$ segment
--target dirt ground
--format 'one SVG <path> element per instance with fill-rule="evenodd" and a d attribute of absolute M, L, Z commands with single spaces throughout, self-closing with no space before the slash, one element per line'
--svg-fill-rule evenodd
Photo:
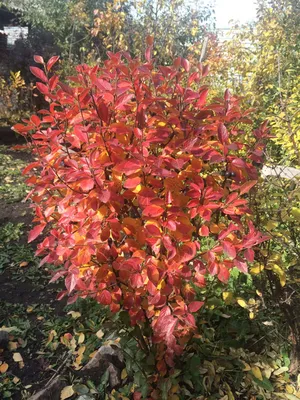
<path fill-rule="evenodd" d="M 59 302 L 55 300 L 56 294 L 61 288 L 57 285 L 48 285 L 49 275 L 38 268 L 38 261 L 34 257 L 34 247 L 27 245 L 27 232 L 32 226 L 32 213 L 29 202 L 25 202 L 21 195 L 15 196 L 15 189 L 19 184 L 20 172 L 23 166 L 33 160 L 31 153 L 10 150 L 10 146 L 1 145 L 0 152 L 2 163 L 1 168 L 4 178 L 1 183 L 7 185 L 0 194 L 0 228 L 5 229 L 1 236 L 2 241 L 0 245 L 0 327 L 10 327 L 8 348 L 0 350 L 0 362 L 8 364 L 7 377 L 0 377 L 0 398 L 24 399 L 27 393 L 34 391 L 50 378 L 53 373 L 49 368 L 49 361 L 39 353 L 45 337 L 44 323 L 46 314 L 54 318 L 64 315 L 63 310 L 66 302 Z M 14 361 L 14 349 L 22 357 L 24 365 Z M 21 225 L 21 231 L 16 233 L 13 228 Z M 7 161 L 13 161 L 13 171 L 10 167 Z M 5 231 L 9 225 L 9 232 Z M 10 234 L 13 240 L 9 240 Z"/>

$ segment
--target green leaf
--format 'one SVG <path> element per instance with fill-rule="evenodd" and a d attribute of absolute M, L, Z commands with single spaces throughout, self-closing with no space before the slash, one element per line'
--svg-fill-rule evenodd
<path fill-rule="evenodd" d="M 81 395 L 89 393 L 89 388 L 85 385 L 81 384 L 77 384 L 73 386 L 74 390 L 76 393 Z"/>
<path fill-rule="evenodd" d="M 266 390 L 271 392 L 275 390 L 274 389 L 271 383 L 268 379 L 264 377 L 263 380 L 260 380 L 253 376 L 252 377 L 253 381 L 260 387 Z"/>

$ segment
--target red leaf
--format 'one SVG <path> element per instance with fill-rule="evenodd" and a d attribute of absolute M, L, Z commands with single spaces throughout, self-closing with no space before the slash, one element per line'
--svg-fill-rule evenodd
<path fill-rule="evenodd" d="M 188 307 L 190 312 L 197 312 L 204 304 L 204 302 L 200 301 L 194 301 L 190 303 Z"/>
<path fill-rule="evenodd" d="M 163 214 L 165 210 L 162 207 L 154 205 L 148 205 L 143 211 L 143 216 L 149 217 L 153 217 L 154 218 L 159 216 Z"/>
<path fill-rule="evenodd" d="M 107 290 L 103 290 L 97 297 L 97 299 L 101 304 L 106 305 L 110 305 L 112 301 L 112 297 L 110 292 Z"/>
<path fill-rule="evenodd" d="M 153 46 L 154 42 L 154 37 L 150 35 L 149 34 L 146 38 L 146 44 L 149 46 Z"/>
<path fill-rule="evenodd" d="M 149 47 L 148 46 L 145 52 L 145 57 L 146 61 L 150 63 L 151 61 L 151 48 Z"/>
<path fill-rule="evenodd" d="M 13 126 L 13 130 L 15 130 L 15 131 L 20 133 L 24 133 L 28 132 L 33 129 L 33 126 L 29 126 L 21 124 L 17 124 Z"/>
<path fill-rule="evenodd" d="M 240 195 L 242 195 L 249 192 L 252 187 L 257 183 L 257 180 L 252 180 L 250 181 L 245 183 L 241 186 L 240 191 Z"/>
<path fill-rule="evenodd" d="M 240 258 L 236 258 L 233 262 L 234 262 L 234 264 L 240 271 L 244 273 L 248 273 L 248 267 L 246 262 Z"/>
<path fill-rule="evenodd" d="M 64 291 L 59 292 L 57 296 L 56 297 L 56 298 L 59 302 L 61 300 L 67 295 L 67 291 L 64 290 Z"/>
<path fill-rule="evenodd" d="M 49 282 L 49 283 L 53 283 L 57 281 L 58 279 L 67 274 L 67 271 L 65 271 L 61 270 L 61 271 L 56 272 L 53 276 Z"/>
<path fill-rule="evenodd" d="M 170 340 L 173 335 L 174 330 L 177 322 L 177 320 L 172 314 L 171 316 L 171 311 L 169 307 L 165 306 L 161 311 L 155 325 L 155 333 L 160 334 L 158 335 L 164 336 L 166 341 Z"/>
<path fill-rule="evenodd" d="M 228 132 L 224 124 L 220 123 L 218 127 L 218 135 L 219 141 L 223 144 L 228 143 L 228 139 L 229 137 Z"/>
<path fill-rule="evenodd" d="M 109 113 L 108 108 L 105 103 L 104 104 L 103 102 L 98 105 L 98 112 L 101 119 L 102 120 L 106 123 L 108 122 L 109 117 Z"/>
<path fill-rule="evenodd" d="M 34 55 L 34 61 L 39 64 L 44 64 L 44 60 L 43 57 L 42 57 L 38 55 Z"/>
<path fill-rule="evenodd" d="M 51 57 L 47 63 L 47 70 L 50 71 L 50 70 L 53 66 L 59 59 L 59 56 L 54 56 L 52 57 Z"/>
<path fill-rule="evenodd" d="M 140 184 L 141 180 L 141 178 L 137 177 L 133 178 L 130 178 L 126 180 L 123 186 L 128 189 L 134 189 Z"/>
<path fill-rule="evenodd" d="M 110 199 L 111 194 L 109 190 L 102 190 L 98 195 L 99 200 L 103 202 L 103 203 L 107 203 Z"/>
<path fill-rule="evenodd" d="M 146 231 L 151 235 L 154 237 L 161 237 L 161 233 L 162 234 L 160 230 L 156 225 L 152 224 L 147 224 L 145 227 Z"/>
<path fill-rule="evenodd" d="M 239 168 L 245 168 L 246 166 L 246 165 L 245 161 L 240 158 L 237 158 L 233 160 L 232 163 L 235 166 Z"/>
<path fill-rule="evenodd" d="M 209 72 L 209 65 L 205 65 L 202 69 L 202 76 L 203 78 L 207 76 Z"/>
<path fill-rule="evenodd" d="M 42 81 L 47 83 L 48 81 L 48 79 L 45 74 L 40 68 L 34 67 L 33 68 L 31 65 L 30 70 L 34 76 L 36 76 L 38 79 L 42 80 Z"/>
<path fill-rule="evenodd" d="M 132 160 L 127 160 L 122 162 L 116 166 L 116 170 L 121 172 L 128 176 L 140 171 L 142 165 L 141 161 L 140 161 L 136 159 L 130 159 Z"/>
<path fill-rule="evenodd" d="M 88 143 L 88 136 L 86 131 L 85 128 L 79 125 L 75 125 L 74 129 L 74 133 L 80 141 L 84 143 Z M 77 146 L 80 147 L 80 146 L 81 145 Z"/>
<path fill-rule="evenodd" d="M 100 79 L 95 79 L 94 82 L 97 87 L 102 91 L 111 91 L 112 89 L 112 85 L 107 81 L 103 79 L 99 78 Z"/>
<path fill-rule="evenodd" d="M 253 249 L 247 248 L 249 249 L 246 249 L 244 253 L 244 257 L 250 262 L 253 262 L 255 257 L 255 253 Z"/>
<path fill-rule="evenodd" d="M 37 89 L 43 94 L 47 94 L 49 93 L 49 89 L 48 86 L 44 85 L 43 83 L 37 82 L 36 85 Z"/>
<path fill-rule="evenodd" d="M 91 190 L 92 189 L 93 189 L 95 183 L 93 179 L 91 178 L 87 178 L 80 181 L 80 188 L 85 192 L 87 192 Z"/>
<path fill-rule="evenodd" d="M 39 127 L 41 123 L 41 121 L 38 116 L 34 115 L 32 115 L 30 119 L 33 124 L 37 127 Z"/>
<path fill-rule="evenodd" d="M 31 170 L 34 168 L 39 167 L 40 165 L 40 163 L 38 162 L 34 162 L 30 164 L 22 171 L 23 176 L 24 175 L 25 175 Z"/>
<path fill-rule="evenodd" d="M 65 284 L 69 295 L 75 288 L 77 283 L 78 275 L 74 273 L 70 273 L 66 278 L 65 280 Z"/>
<path fill-rule="evenodd" d="M 90 119 L 91 115 L 92 114 L 88 111 L 84 111 L 79 113 L 72 119 L 71 119 L 70 123 L 71 125 L 75 125 L 81 123 L 83 121 Z"/>
<path fill-rule="evenodd" d="M 196 247 L 195 243 L 191 242 L 192 243 L 187 243 L 182 245 L 180 248 L 181 262 L 187 262 L 193 259 L 196 255 Z"/>
<path fill-rule="evenodd" d="M 45 224 L 42 224 L 35 226 L 29 233 L 28 239 L 28 243 L 32 242 L 34 240 L 41 234 L 44 229 L 46 225 Z"/>
<path fill-rule="evenodd" d="M 209 236 L 209 229 L 206 225 L 202 225 L 200 229 L 199 230 L 199 235 L 204 237 Z"/>
<path fill-rule="evenodd" d="M 222 246 L 224 251 L 229 257 L 234 258 L 236 257 L 236 251 L 235 246 L 231 244 L 231 243 L 227 241 L 223 241 Z"/>
<path fill-rule="evenodd" d="M 184 58 L 181 58 L 181 66 L 186 70 L 184 71 L 189 72 L 190 68 L 190 64 L 188 60 Z"/>
<path fill-rule="evenodd" d="M 197 107 L 201 108 L 206 102 L 206 101 L 208 95 L 208 91 L 209 93 L 208 89 L 203 89 L 205 90 L 201 91 L 199 98 L 196 104 L 197 106 Z"/>
<path fill-rule="evenodd" d="M 132 94 L 125 94 L 119 97 L 118 98 L 115 105 L 115 109 L 122 109 L 122 107 L 130 101 L 134 95 Z"/>
<path fill-rule="evenodd" d="M 142 277 L 142 275 L 138 273 L 134 273 L 130 278 L 130 283 L 134 289 L 135 288 L 143 287 L 144 283 Z"/>
<path fill-rule="evenodd" d="M 227 269 L 225 265 L 221 264 L 220 263 L 219 268 L 218 278 L 221 282 L 226 283 L 227 283 L 229 279 L 230 275 L 230 273 L 228 269 Z"/>
<path fill-rule="evenodd" d="M 53 75 L 49 80 L 49 87 L 51 91 L 54 90 L 57 85 L 58 81 L 59 81 L 59 77 L 57 75 Z"/>
<path fill-rule="evenodd" d="M 79 296 L 77 295 L 79 294 L 76 294 L 68 298 L 67 303 L 67 305 L 70 305 L 76 302 Z"/>
<path fill-rule="evenodd" d="M 224 100 L 226 101 L 230 101 L 232 96 L 229 90 L 227 88 L 224 95 Z"/>
<path fill-rule="evenodd" d="M 74 97 L 74 93 L 73 89 L 69 86 L 61 82 L 59 82 L 59 85 L 63 91 L 73 97 Z"/>

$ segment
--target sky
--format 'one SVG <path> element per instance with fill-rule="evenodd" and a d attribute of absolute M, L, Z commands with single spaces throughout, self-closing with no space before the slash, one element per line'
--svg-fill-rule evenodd
<path fill-rule="evenodd" d="M 256 4 L 255 0 L 215 0 L 216 4 L 216 18 L 217 28 L 228 28 L 229 26 L 228 22 L 232 19 L 236 21 L 238 20 L 242 23 L 250 22 L 255 19 L 256 13 Z"/>

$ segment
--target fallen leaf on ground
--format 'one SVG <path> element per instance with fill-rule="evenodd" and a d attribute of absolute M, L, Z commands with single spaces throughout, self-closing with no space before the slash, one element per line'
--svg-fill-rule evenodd
<path fill-rule="evenodd" d="M 71 311 L 66 314 L 73 316 L 71 317 L 74 319 L 76 319 L 80 317 L 81 315 L 81 313 L 79 312 Z"/>
<path fill-rule="evenodd" d="M 66 387 L 62 389 L 60 396 L 60 399 L 63 400 L 69 398 L 75 393 L 73 387 L 74 386 L 66 386 Z"/>
<path fill-rule="evenodd" d="M 22 362 L 23 360 L 23 359 L 20 353 L 14 353 L 13 356 L 13 360 L 16 362 Z"/>
<path fill-rule="evenodd" d="M 24 267 L 28 266 L 29 263 L 25 261 L 24 261 L 20 263 L 19 266 L 20 267 Z"/>
<path fill-rule="evenodd" d="M 97 339 L 101 339 L 104 335 L 104 333 L 101 329 L 97 331 L 96 336 L 99 338 Z"/>
<path fill-rule="evenodd" d="M 5 373 L 8 369 L 9 365 L 8 364 L 4 362 L 2 365 L 1 363 L 0 370 L 1 373 Z"/>

